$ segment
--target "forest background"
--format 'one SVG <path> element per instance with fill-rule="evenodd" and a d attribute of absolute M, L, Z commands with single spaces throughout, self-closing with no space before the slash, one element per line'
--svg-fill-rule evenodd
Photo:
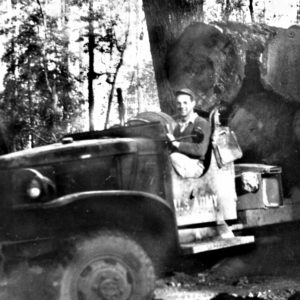
<path fill-rule="evenodd" d="M 0 37 L 1 48 L 0 53 L 1 60 L 0 71 L 0 100 L 1 126 L 8 152 L 57 141 L 63 134 L 76 131 L 103 129 L 120 123 L 118 108 L 118 101 L 122 98 L 126 119 L 144 110 L 160 110 L 150 51 L 145 19 L 141 1 L 127 0 L 91 0 L 87 1 L 65 0 L 36 0 L 32 1 L 16 0 L 0 1 L 1 26 Z"/>
<path fill-rule="evenodd" d="M 143 111 L 165 110 L 159 98 L 152 61 L 145 15 L 142 0 L 0 0 L 0 55 L 1 59 L 0 70 L 0 105 L 2 140 L 0 147 L 2 152 L 9 152 L 57 141 L 63 134 L 78 131 L 103 129 L 120 123 L 118 106 L 122 101 L 125 108 L 125 120 Z M 255 8 L 255 16 L 250 14 L 248 1 L 238 0 L 206 0 L 201 2 L 200 20 L 206 23 L 220 20 L 250 23 L 255 19 L 259 22 L 286 28 L 299 21 L 299 2 L 288 0 L 283 5 L 279 0 L 250 1 Z M 195 2 L 195 6 L 200 7 L 198 1 L 190 0 L 188 4 Z"/>

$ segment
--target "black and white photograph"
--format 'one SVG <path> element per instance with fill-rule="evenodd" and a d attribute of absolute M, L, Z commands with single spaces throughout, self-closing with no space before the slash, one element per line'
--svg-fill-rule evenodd
<path fill-rule="evenodd" d="M 0 0 L 0 300 L 300 300 L 300 0 Z"/>

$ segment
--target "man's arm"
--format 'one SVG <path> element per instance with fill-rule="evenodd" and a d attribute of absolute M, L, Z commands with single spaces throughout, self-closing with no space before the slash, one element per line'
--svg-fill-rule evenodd
<path fill-rule="evenodd" d="M 177 147 L 179 152 L 185 154 L 189 156 L 198 157 L 201 159 L 204 159 L 209 145 L 211 133 L 211 128 L 210 123 L 206 120 L 202 118 L 196 118 L 194 125 L 194 134 L 197 129 L 202 131 L 203 133 L 203 137 L 202 141 L 196 142 L 197 138 L 193 138 L 194 142 L 179 142 L 178 147 Z"/>

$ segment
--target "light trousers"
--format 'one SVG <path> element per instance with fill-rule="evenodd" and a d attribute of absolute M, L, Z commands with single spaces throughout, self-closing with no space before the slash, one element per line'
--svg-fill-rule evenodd
<path fill-rule="evenodd" d="M 204 167 L 202 163 L 199 159 L 195 159 L 191 158 L 186 155 L 185 155 L 181 153 L 175 152 L 170 155 L 170 156 L 172 164 L 174 168 L 179 175 L 184 178 L 196 178 L 200 177 L 203 173 L 204 169 Z"/>

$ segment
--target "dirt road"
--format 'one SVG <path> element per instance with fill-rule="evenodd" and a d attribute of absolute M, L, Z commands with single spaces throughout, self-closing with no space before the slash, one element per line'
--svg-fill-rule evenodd
<path fill-rule="evenodd" d="M 276 277 L 271 276 L 255 277 L 242 277 L 236 280 L 224 279 L 207 279 L 203 282 L 203 274 L 199 276 L 191 276 L 183 273 L 179 273 L 170 278 L 167 278 L 162 281 L 158 282 L 158 286 L 155 293 L 155 300 L 180 300 L 184 299 L 195 300 L 209 300 L 221 293 L 226 293 L 243 297 L 251 297 L 249 298 L 257 297 L 262 299 L 275 300 L 286 300 L 300 290 L 300 278 Z"/>
<path fill-rule="evenodd" d="M 227 293 L 244 297 L 252 297 L 256 296 L 262 299 L 271 300 L 286 300 L 297 291 L 300 291 L 300 278 L 294 278 L 283 276 L 245 276 L 238 278 L 214 278 L 210 272 L 202 272 L 190 274 L 179 272 L 173 274 L 157 281 L 157 287 L 155 291 L 155 300 L 208 300 L 221 293 Z M 31 266 L 25 265 L 19 265 L 10 275 L 8 281 L 2 280 L 0 284 L 0 300 L 58 300 L 59 276 L 59 272 L 55 271 L 49 272 L 49 268 L 47 268 L 35 265 Z"/>
<path fill-rule="evenodd" d="M 256 241 L 254 245 L 249 247 L 230 249 L 219 252 L 204 254 L 188 258 L 176 263 L 177 267 L 176 272 L 158 282 L 158 286 L 156 292 L 156 299 L 163 300 L 191 299 L 189 300 L 210 299 L 220 293 L 227 293 L 241 296 L 258 297 L 263 299 L 276 300 L 285 300 L 297 292 L 300 292 L 300 225 L 299 224 L 283 224 L 278 226 L 265 228 L 250 232 L 256 236 Z M 300 293 L 296 299 L 300 300 Z"/>
<path fill-rule="evenodd" d="M 182 300 L 186 299 L 193 300 L 208 300 L 221 293 L 227 293 L 247 297 L 257 297 L 268 300 L 286 300 L 300 290 L 300 225 L 284 225 L 274 228 L 267 228 L 258 232 L 253 232 L 256 236 L 256 243 L 251 247 L 241 247 L 188 257 L 180 259 L 174 263 L 174 268 L 171 273 L 157 281 L 157 287 L 155 291 L 155 300 Z M 10 268 L 8 277 L 0 281 L 0 300 L 58 300 L 61 271 L 60 267 L 54 264 L 53 258 L 48 258 L 37 262 L 25 263 L 14 263 Z"/>
<path fill-rule="evenodd" d="M 157 281 L 157 287 L 155 291 L 155 300 L 208 300 L 221 293 L 227 293 L 235 295 L 252 297 L 256 296 L 262 299 L 271 300 L 286 300 L 297 291 L 300 291 L 300 276 L 257 276 L 253 275 L 245 276 L 227 276 L 223 273 L 224 269 L 228 271 L 232 268 L 240 268 L 242 263 L 238 257 L 233 259 L 226 259 L 211 269 L 204 270 L 199 262 L 194 262 L 194 267 L 186 271 L 175 272 L 164 278 Z M 0 282 L 0 300 L 58 300 L 60 270 L 56 269 L 51 266 L 51 261 L 47 261 L 43 264 L 36 265 L 20 264 L 13 269 L 7 279 Z"/>

